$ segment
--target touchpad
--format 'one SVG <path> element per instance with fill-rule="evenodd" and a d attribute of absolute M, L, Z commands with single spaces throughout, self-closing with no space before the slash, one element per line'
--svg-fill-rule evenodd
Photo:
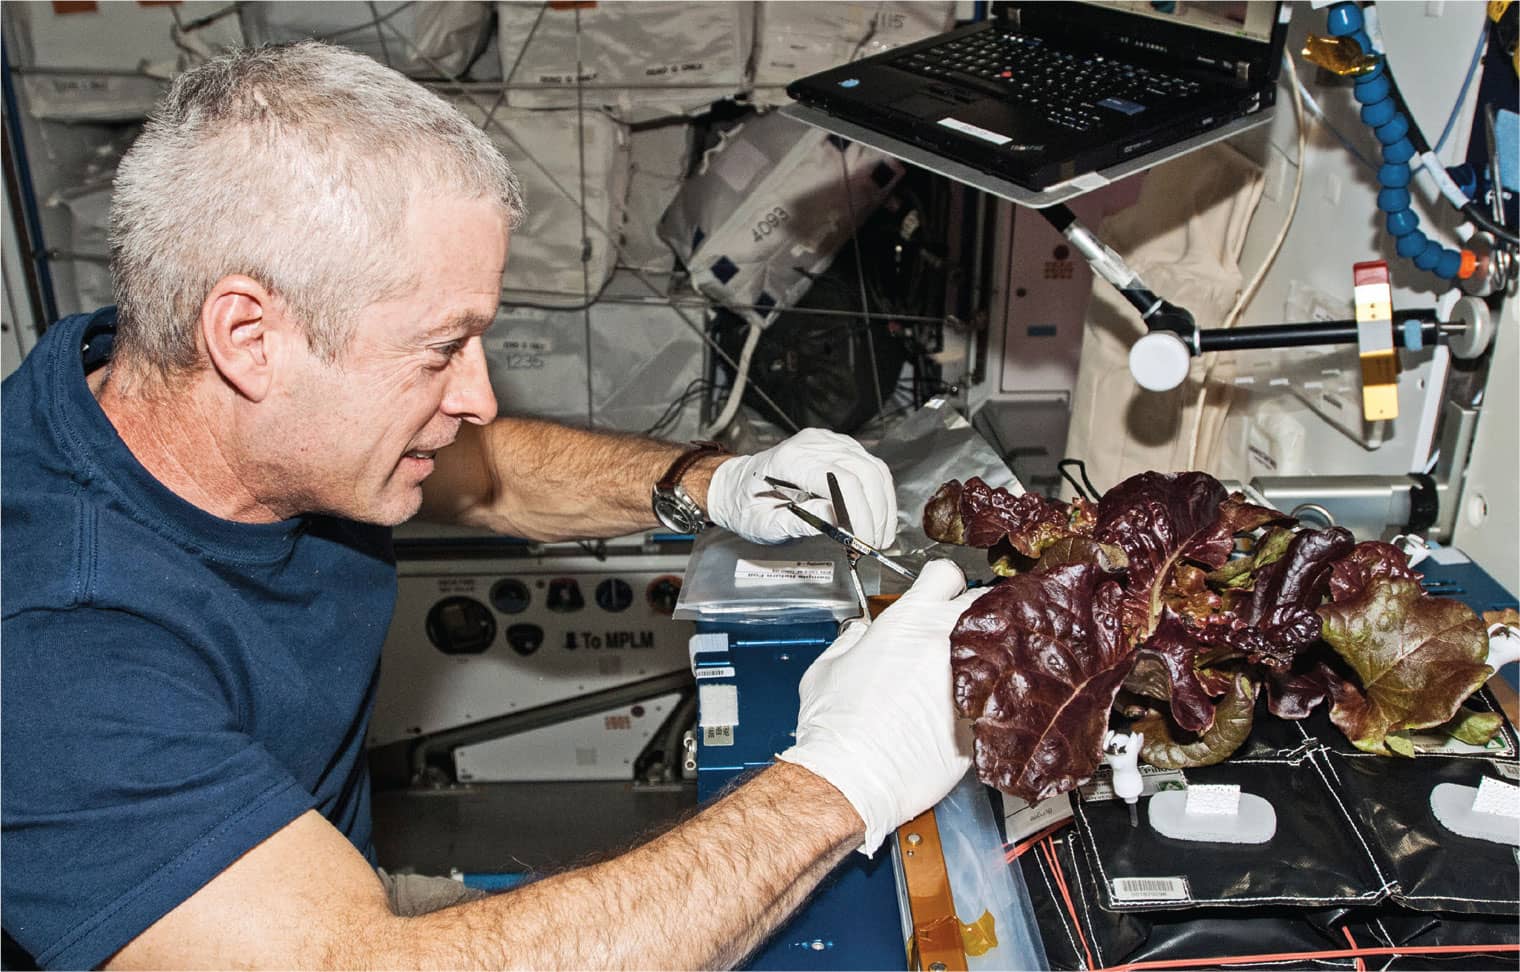
<path fill-rule="evenodd" d="M 916 117 L 936 119 L 946 116 L 963 107 L 958 101 L 925 93 L 919 93 L 900 100 L 893 107 Z"/>

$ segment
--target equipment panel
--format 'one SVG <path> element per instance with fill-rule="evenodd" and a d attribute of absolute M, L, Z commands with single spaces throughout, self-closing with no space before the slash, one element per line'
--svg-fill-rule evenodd
<path fill-rule="evenodd" d="M 413 738 L 593 693 L 687 668 L 686 643 L 694 625 L 669 617 L 687 560 L 684 555 L 636 554 L 606 556 L 552 556 L 481 560 L 421 561 L 401 564 L 395 616 L 382 653 L 381 679 L 369 736 L 371 747 Z"/>

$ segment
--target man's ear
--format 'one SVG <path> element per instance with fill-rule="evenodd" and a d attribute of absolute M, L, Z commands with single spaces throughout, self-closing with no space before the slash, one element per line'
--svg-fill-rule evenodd
<path fill-rule="evenodd" d="M 267 396 L 274 382 L 276 366 L 289 342 L 292 323 L 284 313 L 282 301 L 261 284 L 246 275 L 233 274 L 218 280 L 209 293 L 201 308 L 200 325 L 201 337 L 213 368 L 230 386 L 250 401 L 259 402 Z"/>

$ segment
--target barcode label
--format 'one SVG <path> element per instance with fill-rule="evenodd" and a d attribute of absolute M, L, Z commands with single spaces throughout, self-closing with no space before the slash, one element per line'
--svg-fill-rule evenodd
<path fill-rule="evenodd" d="M 735 669 L 729 665 L 722 667 L 699 667 L 695 669 L 694 674 L 697 680 L 729 678 L 735 677 Z"/>
<path fill-rule="evenodd" d="M 1191 899 L 1185 877 L 1126 877 L 1114 878 L 1111 883 L 1113 898 L 1117 901 L 1157 900 L 1172 901 L 1185 901 Z"/>
<path fill-rule="evenodd" d="M 703 744 L 708 747 L 730 747 L 734 745 L 734 726 L 707 726 L 703 728 Z"/>

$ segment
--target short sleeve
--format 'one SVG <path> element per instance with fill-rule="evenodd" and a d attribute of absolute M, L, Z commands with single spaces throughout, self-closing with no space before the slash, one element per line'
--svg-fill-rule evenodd
<path fill-rule="evenodd" d="M 44 967 L 87 968 L 99 965 L 245 853 L 314 805 L 314 799 L 264 747 L 242 730 L 234 663 L 191 647 L 169 631 L 129 614 L 102 610 L 26 611 L 4 620 L 0 702 L 3 869 L 4 929 Z"/>

